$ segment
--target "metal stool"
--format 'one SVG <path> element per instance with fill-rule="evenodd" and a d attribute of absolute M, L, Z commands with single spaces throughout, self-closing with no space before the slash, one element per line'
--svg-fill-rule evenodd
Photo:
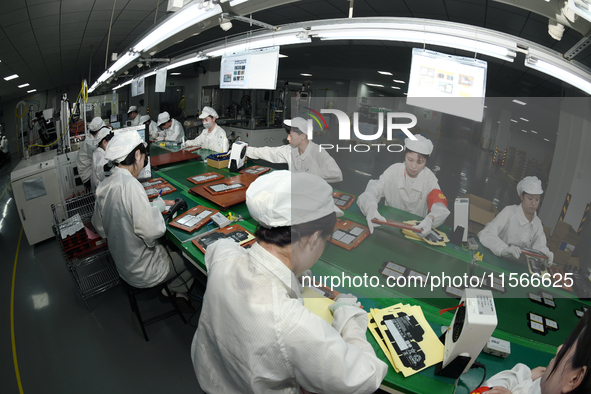
<path fill-rule="evenodd" d="M 145 328 L 145 326 L 173 315 L 178 314 L 186 325 L 188 323 L 179 308 L 176 302 L 176 297 L 173 296 L 166 283 L 162 283 L 156 286 L 148 288 L 137 288 L 130 285 L 122 279 L 121 280 L 127 290 L 128 296 L 132 311 L 134 312 L 141 327 L 145 340 L 149 341 Z M 158 289 L 159 293 L 163 288 L 173 304 L 174 309 L 169 311 L 145 320 L 142 319 L 138 306 L 136 298 L 137 295 L 153 289 Z"/>

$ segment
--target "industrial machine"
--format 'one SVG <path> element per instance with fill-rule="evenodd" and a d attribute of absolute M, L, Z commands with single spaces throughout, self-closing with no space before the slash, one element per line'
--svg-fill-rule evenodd
<path fill-rule="evenodd" d="M 241 141 L 237 141 L 232 145 L 228 167 L 231 172 L 238 172 L 244 169 L 246 156 L 246 152 L 248 145 L 247 143 Z"/>

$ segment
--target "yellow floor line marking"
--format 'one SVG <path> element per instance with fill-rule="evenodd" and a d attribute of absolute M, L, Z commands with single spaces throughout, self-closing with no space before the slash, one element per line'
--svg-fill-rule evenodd
<path fill-rule="evenodd" d="M 0 200 L 1 200 L 8 188 L 11 184 L 11 182 L 9 182 L 9 183 L 4 190 L 2 194 L 1 196 L 0 194 Z"/>
<path fill-rule="evenodd" d="M 15 279 L 18 256 L 22 237 L 23 229 L 22 225 L 17 246 L 12 278 L 11 300 L 10 307 L 11 333 L 12 349 L 15 372 L 18 386 L 20 394 L 23 394 L 23 391 L 17 360 L 15 341 L 14 320 L 14 301 Z"/>

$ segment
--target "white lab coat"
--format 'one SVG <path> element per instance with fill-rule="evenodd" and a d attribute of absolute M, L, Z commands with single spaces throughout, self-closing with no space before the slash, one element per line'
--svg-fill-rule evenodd
<path fill-rule="evenodd" d="M 186 141 L 186 146 L 198 146 L 204 149 L 212 150 L 221 153 L 229 151 L 229 144 L 227 136 L 225 131 L 221 127 L 216 124 L 211 133 L 204 129 L 199 136 L 198 135 L 195 139 Z"/>
<path fill-rule="evenodd" d="M 92 167 L 91 182 L 92 190 L 95 191 L 101 181 L 105 179 L 104 166 L 108 162 L 105 158 L 105 150 L 98 146 L 93 153 L 93 160 Z"/>
<path fill-rule="evenodd" d="M 160 130 L 158 140 L 163 140 L 167 141 L 180 143 L 184 142 L 184 130 L 180 122 L 175 119 L 172 119 L 172 123 L 170 127 L 164 130 Z"/>
<path fill-rule="evenodd" d="M 158 138 L 160 130 L 159 129 L 154 121 L 150 121 L 149 128 L 149 132 L 150 140 L 155 140 Z"/>
<path fill-rule="evenodd" d="M 385 196 L 385 205 L 406 211 L 419 216 L 424 217 L 430 214 L 434 217 L 432 228 L 437 227 L 442 224 L 450 213 L 449 209 L 441 202 L 434 203 L 430 213 L 427 198 L 433 189 L 440 189 L 437 178 L 430 169 L 426 167 L 413 179 L 405 175 L 405 163 L 397 163 L 392 165 L 382 174 L 378 180 L 370 180 L 364 192 L 358 198 L 357 203 L 363 214 L 367 215 L 371 208 L 377 209 L 378 202 Z"/>
<path fill-rule="evenodd" d="M 80 146 L 78 151 L 77 162 L 77 166 L 79 175 L 83 183 L 85 183 L 90 180 L 92 172 L 92 162 L 93 154 L 95 147 L 95 138 L 90 132 L 86 134 L 86 138 Z"/>
<path fill-rule="evenodd" d="M 335 183 L 343 180 L 342 173 L 337 163 L 325 150 L 321 150 L 320 146 L 310 140 L 305 151 L 300 155 L 298 148 L 290 145 L 285 145 L 278 147 L 248 147 L 246 155 L 253 159 L 260 159 L 275 163 L 287 163 L 289 171 L 300 172 L 306 172 L 320 176 L 329 183 Z"/>
<path fill-rule="evenodd" d="M 131 126 L 136 126 L 140 125 L 140 119 L 141 115 L 138 110 L 138 112 L 135 118 L 131 120 Z"/>
<path fill-rule="evenodd" d="M 94 226 L 100 235 L 108 240 L 110 253 L 113 257 L 120 276 L 130 285 L 141 288 L 152 287 L 164 281 L 169 273 L 170 259 L 163 245 L 156 240 L 163 236 L 166 230 L 165 222 L 158 208 L 151 206 L 145 191 L 138 180 L 127 170 L 114 166 L 110 176 L 100 183 L 96 191 L 95 211 L 92 220 Z"/>
<path fill-rule="evenodd" d="M 503 387 L 511 391 L 512 394 L 541 394 L 541 377 L 532 382 L 530 368 L 521 363 L 516 365 L 513 369 L 503 371 L 495 375 L 485 382 L 483 386 L 490 387 Z"/>
<path fill-rule="evenodd" d="M 0 143 L 0 146 L 3 153 L 8 154 L 9 152 L 9 144 L 7 139 L 5 138 L 7 137 L 2 137 L 2 139 Z"/>
<path fill-rule="evenodd" d="M 548 255 L 550 251 L 546 244 L 546 238 L 541 220 L 537 216 L 535 212 L 532 222 L 527 219 L 520 204 L 505 207 L 492 221 L 487 224 L 483 230 L 478 233 L 479 241 L 497 256 L 501 256 L 502 252 L 511 244 L 521 247 L 531 248 Z"/>
<path fill-rule="evenodd" d="M 368 314 L 360 308 L 344 306 L 336 311 L 332 326 L 304 307 L 296 277 L 286 266 L 257 243 L 247 250 L 228 240 L 221 240 L 208 247 L 205 258 L 208 274 L 208 283 L 197 330 L 192 343 L 191 352 L 196 375 L 202 389 L 209 394 L 224 393 L 300 393 L 300 386 L 314 393 L 373 393 L 380 385 L 387 371 L 387 365 L 377 358 L 366 338 Z"/>

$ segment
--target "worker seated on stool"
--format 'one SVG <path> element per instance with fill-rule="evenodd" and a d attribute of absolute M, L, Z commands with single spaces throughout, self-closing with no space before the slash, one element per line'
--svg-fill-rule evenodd
<path fill-rule="evenodd" d="M 179 143 L 184 143 L 184 130 L 180 122 L 170 117 L 169 113 L 165 111 L 165 112 L 158 114 L 158 127 L 163 131 L 160 131 L 157 140 L 161 141 L 161 140 Z"/>
<path fill-rule="evenodd" d="M 553 259 L 553 254 L 546 245 L 546 238 L 541 220 L 537 217 L 536 212 L 540 202 L 540 197 L 543 192 L 541 182 L 537 177 L 529 176 L 520 181 L 517 186 L 517 191 L 522 203 L 518 205 L 507 206 L 490 222 L 478 234 L 481 243 L 498 256 L 520 259 L 521 247 L 530 248 L 539 251 L 548 257 L 546 265 L 551 266 Z"/>
<path fill-rule="evenodd" d="M 203 108 L 202 112 L 198 117 L 203 120 L 203 129 L 200 135 L 195 138 L 196 139 L 186 141 L 182 146 L 183 148 L 197 146 L 206 149 L 221 153 L 227 152 L 229 148 L 229 144 L 226 133 L 221 127 L 217 125 L 216 121 L 218 118 L 218 113 L 212 108 L 208 106 Z"/>
<path fill-rule="evenodd" d="M 366 338 L 368 315 L 350 294 L 338 299 L 330 308 L 335 317 L 331 325 L 304 307 L 297 278 L 313 266 L 323 252 L 327 240 L 333 232 L 337 217 L 343 214 L 334 204 L 331 187 L 317 175 L 284 171 L 275 171 L 254 181 L 246 192 L 246 203 L 251 215 L 259 224 L 256 234 L 259 240 L 248 250 L 229 240 L 221 240 L 208 247 L 205 256 L 208 275 L 208 281 L 197 331 L 193 340 L 191 352 L 195 371 L 202 390 L 209 394 L 230 393 L 373 393 L 378 389 L 387 371 L 387 365 L 378 358 Z"/>
<path fill-rule="evenodd" d="M 591 311 L 587 311 L 580 320 L 563 345 L 558 347 L 555 358 L 551 360 L 547 367 L 537 367 L 532 370 L 524 364 L 517 364 L 513 369 L 500 372 L 484 383 L 490 390 L 483 392 L 489 394 L 586 394 L 591 393 L 591 379 L 590 375 L 591 359 Z"/>
<path fill-rule="evenodd" d="M 289 171 L 300 172 L 305 172 L 317 175 L 330 183 L 342 182 L 343 178 L 342 173 L 336 161 L 324 150 L 317 144 L 309 140 L 307 132 L 308 128 L 308 123 L 304 118 L 296 117 L 296 118 L 284 120 L 285 129 L 288 134 L 288 138 L 289 145 L 285 145 L 278 147 L 254 147 L 248 146 L 246 156 L 252 159 L 260 159 L 275 163 L 287 163 Z"/>
<path fill-rule="evenodd" d="M 149 288 L 170 280 L 169 287 L 177 296 L 182 311 L 191 310 L 187 294 L 193 282 L 193 277 L 179 254 L 169 250 L 158 240 L 166 233 L 166 225 L 161 213 L 166 207 L 164 201 L 159 197 L 150 204 L 146 193 L 137 178 L 147 163 L 146 145 L 135 130 L 118 134 L 112 138 L 105 153 L 105 159 L 114 164 L 111 174 L 101 182 L 96 191 L 95 211 L 91 221 L 100 235 L 108 240 L 110 250 L 121 278 L 130 285 L 139 288 Z"/>
<path fill-rule="evenodd" d="M 378 213 L 377 207 L 380 200 L 384 197 L 386 205 L 418 215 L 424 218 L 416 228 L 421 230 L 420 235 L 424 237 L 429 234 L 432 229 L 444 223 L 450 212 L 447 205 L 447 201 L 439 186 L 437 176 L 425 166 L 433 150 L 433 143 L 428 139 L 420 135 L 415 135 L 416 140 L 405 138 L 404 163 L 397 163 L 392 165 L 382 174 L 378 180 L 370 180 L 364 193 L 359 196 L 357 203 L 361 211 L 366 217 L 371 234 L 378 224 L 372 222 L 372 219 L 387 220 Z"/>

